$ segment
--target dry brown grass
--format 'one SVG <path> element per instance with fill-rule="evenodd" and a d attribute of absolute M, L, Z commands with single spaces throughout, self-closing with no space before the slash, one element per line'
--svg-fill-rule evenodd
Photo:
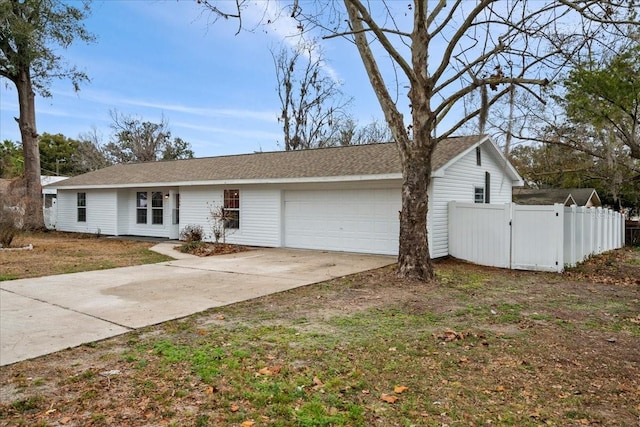
<path fill-rule="evenodd" d="M 12 244 L 13 248 L 33 244 L 33 250 L 7 251 L 0 251 L 0 281 L 7 280 L 112 268 L 152 263 L 165 261 L 171 259 L 149 250 L 155 243 L 115 239 L 75 233 L 47 232 L 45 233 L 26 233 L 16 236 Z"/>
<path fill-rule="evenodd" d="M 0 368 L 0 425 L 133 426 L 446 426 L 638 426 L 640 422 L 640 289 L 640 251 L 627 249 L 595 258 L 586 265 L 562 275 L 485 268 L 451 260 L 436 262 L 438 282 L 426 284 L 400 282 L 391 267 L 375 270 L 228 306 L 88 345 Z"/>

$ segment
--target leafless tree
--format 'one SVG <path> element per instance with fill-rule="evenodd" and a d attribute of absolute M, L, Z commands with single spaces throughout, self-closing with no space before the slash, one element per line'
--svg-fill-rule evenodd
<path fill-rule="evenodd" d="M 325 64 L 317 44 L 301 42 L 296 48 L 291 49 L 284 47 L 276 52 L 272 51 L 272 55 L 276 73 L 278 95 L 280 100 L 281 114 L 278 120 L 282 125 L 284 140 L 285 151 L 323 147 L 333 145 L 337 129 L 336 124 L 345 117 L 345 110 L 350 101 L 341 93 L 340 84 L 323 70 Z"/>
<path fill-rule="evenodd" d="M 326 39 L 338 37 L 351 41 L 357 50 L 399 150 L 403 175 L 398 268 L 398 276 L 425 281 L 433 280 L 434 272 L 429 253 L 427 230 L 428 189 L 431 179 L 431 159 L 438 142 L 455 134 L 466 123 L 479 117 L 510 92 L 512 87 L 527 92 L 540 102 L 545 102 L 538 88 L 547 86 L 575 58 L 579 58 L 587 46 L 596 43 L 605 43 L 609 34 L 626 30 L 625 25 L 639 25 L 627 13 L 630 2 L 626 0 L 566 0 L 530 1 L 524 0 L 432 1 L 416 0 L 409 2 L 346 0 L 342 2 L 299 2 L 295 0 L 286 4 L 289 16 L 298 21 L 301 32 L 324 31 Z M 199 1 L 221 17 L 241 16 L 244 9 L 255 3 L 237 0 L 228 12 L 215 7 L 231 6 L 230 2 Z M 480 106 L 461 115 L 464 100 L 479 90 L 482 95 Z M 408 104 L 398 103 L 393 91 L 399 78 L 406 83 Z M 395 66 L 390 70 L 384 65 L 390 58 Z M 408 109 L 410 116 L 407 120 L 404 115 Z"/>
<path fill-rule="evenodd" d="M 113 140 L 103 147 L 109 162 L 116 163 L 147 162 L 161 160 L 169 160 L 189 158 L 193 158 L 193 152 L 189 143 L 179 138 L 171 139 L 171 133 L 168 123 L 163 117 L 159 123 L 144 121 L 136 117 L 119 113 L 111 110 L 113 136 Z"/>
<path fill-rule="evenodd" d="M 360 125 L 356 120 L 349 116 L 337 121 L 334 125 L 332 140 L 329 140 L 327 145 L 334 146 L 356 145 L 378 143 L 392 142 L 393 140 L 390 130 L 383 121 L 375 120 L 365 125 Z"/>
<path fill-rule="evenodd" d="M 108 159 L 103 147 L 103 143 L 102 138 L 96 127 L 92 127 L 90 131 L 79 135 L 78 139 L 79 143 L 77 151 L 72 155 L 71 162 L 75 174 L 80 174 L 100 169 L 111 165 L 112 164 Z"/>

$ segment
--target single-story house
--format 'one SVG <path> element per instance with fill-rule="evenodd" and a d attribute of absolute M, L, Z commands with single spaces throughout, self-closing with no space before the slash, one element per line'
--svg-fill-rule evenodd
<path fill-rule="evenodd" d="M 57 229 L 72 232 L 149 236 L 177 239 L 185 226 L 199 224 L 211 235 L 208 219 L 212 205 L 221 206 L 234 217 L 229 224 L 233 229 L 226 242 L 248 245 L 313 249 L 397 255 L 402 175 L 398 150 L 395 143 L 374 144 L 295 151 L 271 152 L 135 164 L 120 164 L 74 177 L 56 184 L 58 199 Z M 433 177 L 429 190 L 429 237 L 432 257 L 448 255 L 448 228 L 447 203 L 452 200 L 482 203 L 511 203 L 513 186 L 523 185 L 522 178 L 487 135 L 447 138 L 437 146 L 433 158 Z"/>
<path fill-rule="evenodd" d="M 596 207 L 603 206 L 595 188 L 550 188 L 546 189 L 516 188 L 513 193 L 513 202 L 522 205 L 550 205 L 558 203 L 567 206 L 575 205 L 581 207 Z"/>
<path fill-rule="evenodd" d="M 43 208 L 50 208 L 56 204 L 56 199 L 57 195 L 56 188 L 50 185 L 64 180 L 69 178 L 65 176 L 59 176 L 41 175 L 41 181 L 43 197 Z"/>

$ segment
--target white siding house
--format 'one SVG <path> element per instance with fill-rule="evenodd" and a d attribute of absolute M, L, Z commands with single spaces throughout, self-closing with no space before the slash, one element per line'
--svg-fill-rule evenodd
<path fill-rule="evenodd" d="M 226 241 L 245 245 L 301 248 L 397 255 L 402 177 L 397 147 L 391 143 L 286 152 L 277 152 L 137 164 L 117 165 L 69 179 L 57 186 L 59 207 L 57 226 L 58 230 L 119 235 L 137 235 L 176 239 L 185 226 L 195 224 L 202 226 L 211 240 L 210 208 L 215 204 L 238 216 Z M 448 255 L 447 203 L 452 200 L 485 203 L 510 203 L 513 185 L 522 185 L 522 179 L 487 136 L 448 138 L 440 142 L 434 153 L 432 182 L 429 191 L 429 237 L 432 257 Z"/>
<path fill-rule="evenodd" d="M 515 183 L 512 175 L 516 172 L 506 159 L 492 143 L 485 143 L 463 153 L 459 156 L 450 160 L 447 164 L 437 170 L 432 181 L 429 203 L 429 224 L 431 224 L 430 243 L 431 254 L 435 258 L 448 255 L 448 201 L 465 201 L 497 204 L 510 203 L 512 196 L 512 189 Z"/>

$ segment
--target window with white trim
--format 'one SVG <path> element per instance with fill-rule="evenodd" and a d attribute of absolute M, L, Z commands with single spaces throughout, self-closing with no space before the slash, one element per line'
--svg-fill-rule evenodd
<path fill-rule="evenodd" d="M 152 192 L 152 224 L 157 225 L 163 225 L 163 216 L 164 212 L 163 207 L 163 192 Z"/>
<path fill-rule="evenodd" d="M 147 224 L 147 219 L 148 197 L 147 192 L 137 192 L 136 201 L 136 224 Z"/>
<path fill-rule="evenodd" d="M 476 187 L 478 186 L 474 187 L 474 203 L 484 203 L 485 197 L 484 188 L 482 187 Z"/>
<path fill-rule="evenodd" d="M 86 222 L 86 193 L 84 192 L 81 192 L 77 193 L 77 222 Z"/>
<path fill-rule="evenodd" d="M 223 207 L 224 219 L 226 223 L 225 226 L 228 229 L 240 229 L 240 198 L 238 189 L 230 189 L 228 190 L 224 190 L 224 202 Z"/>

